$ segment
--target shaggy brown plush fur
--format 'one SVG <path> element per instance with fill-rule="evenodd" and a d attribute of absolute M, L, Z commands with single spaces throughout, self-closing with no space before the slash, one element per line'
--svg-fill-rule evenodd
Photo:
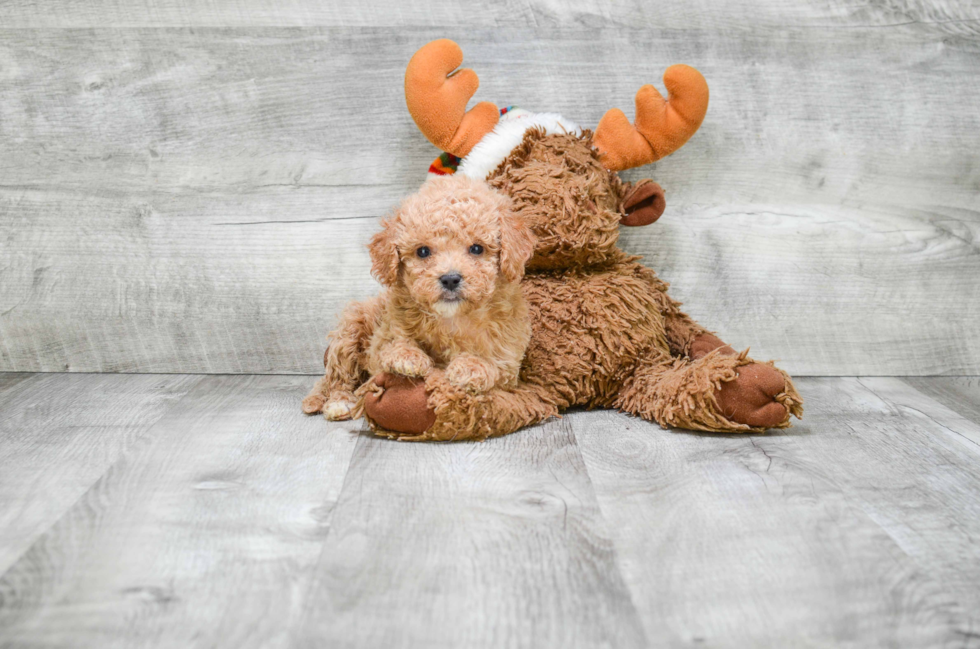
<path fill-rule="evenodd" d="M 619 229 L 632 188 L 603 166 L 588 133 L 552 135 L 530 129 L 519 147 L 488 177 L 489 184 L 511 198 L 515 209 L 539 239 L 522 285 L 530 311 L 532 334 L 518 385 L 472 396 L 447 383 L 442 372 L 434 371 L 423 384 L 409 384 L 384 374 L 373 381 L 375 398 L 366 404 L 366 417 L 378 434 L 400 439 L 421 440 L 479 439 L 508 433 L 572 406 L 617 408 L 667 426 L 722 432 L 747 432 L 788 426 L 790 415 L 801 416 L 803 403 L 787 375 L 769 364 L 760 364 L 733 350 L 688 317 L 667 294 L 668 285 L 617 246 Z M 343 341 L 337 349 L 359 349 L 363 343 Z M 397 418 L 390 417 L 395 407 L 401 410 Z M 345 324 L 341 331 L 356 331 Z"/>

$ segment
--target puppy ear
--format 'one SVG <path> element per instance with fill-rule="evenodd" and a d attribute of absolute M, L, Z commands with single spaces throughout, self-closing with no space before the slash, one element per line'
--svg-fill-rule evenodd
<path fill-rule="evenodd" d="M 500 226 L 501 230 L 500 245 L 500 269 L 505 279 L 510 282 L 519 282 L 524 275 L 525 265 L 533 255 L 536 239 L 532 232 L 523 219 L 509 212 L 501 215 Z"/>
<path fill-rule="evenodd" d="M 371 273 L 382 285 L 390 287 L 397 281 L 399 262 L 398 252 L 391 235 L 391 221 L 382 221 L 382 230 L 373 236 L 368 247 L 372 263 Z"/>

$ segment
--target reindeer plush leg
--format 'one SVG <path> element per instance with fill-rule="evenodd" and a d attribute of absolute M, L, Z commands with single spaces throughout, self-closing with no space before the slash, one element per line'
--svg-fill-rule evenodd
<path fill-rule="evenodd" d="M 803 401 L 787 373 L 770 363 L 760 363 L 749 360 L 744 352 L 740 354 L 713 334 L 705 333 L 695 337 L 688 352 L 691 359 L 697 361 L 712 354 L 730 357 L 742 357 L 749 363 L 737 367 L 735 380 L 723 383 L 715 396 L 722 410 L 732 420 L 763 426 L 781 414 L 771 402 L 780 400 L 780 395 L 788 395 L 781 402 L 794 417 L 801 418 L 803 411 Z"/>
<path fill-rule="evenodd" d="M 639 363 L 633 374 L 625 383 L 614 405 L 625 411 L 659 423 L 663 426 L 720 432 L 760 432 L 768 428 L 783 428 L 789 426 L 789 416 L 802 414 L 801 400 L 787 375 L 770 365 L 757 363 L 747 357 L 745 353 L 732 355 L 716 349 L 695 360 L 671 357 L 667 352 L 654 352 Z"/>
<path fill-rule="evenodd" d="M 652 283 L 661 306 L 670 354 L 673 358 L 688 361 L 698 361 L 715 352 L 721 357 L 736 357 L 741 359 L 735 367 L 734 378 L 724 380 L 714 394 L 715 401 L 728 420 L 755 428 L 783 427 L 789 424 L 783 421 L 788 418 L 784 410 L 799 418 L 803 415 L 802 401 L 787 374 L 770 363 L 758 363 L 737 352 L 732 348 L 680 310 L 681 303 L 674 300 L 667 294 L 667 285 L 656 278 Z"/>
<path fill-rule="evenodd" d="M 479 440 L 511 433 L 525 426 L 532 425 L 557 414 L 557 409 L 541 388 L 523 384 L 511 390 L 496 389 L 483 393 L 476 393 L 453 386 L 441 370 L 433 370 L 425 381 L 383 373 L 364 386 L 363 411 L 375 434 L 405 441 L 446 441 Z"/>
<path fill-rule="evenodd" d="M 302 402 L 303 411 L 308 414 L 323 413 L 326 419 L 336 421 L 349 419 L 353 416 L 357 399 L 354 393 L 366 378 L 364 356 L 380 312 L 381 298 L 374 298 L 366 301 L 351 303 L 342 314 L 338 327 L 328 336 L 329 344 L 324 356 L 325 373 Z"/>

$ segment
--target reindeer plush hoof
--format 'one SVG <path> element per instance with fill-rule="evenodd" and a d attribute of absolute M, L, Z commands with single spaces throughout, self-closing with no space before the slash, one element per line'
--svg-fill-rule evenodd
<path fill-rule="evenodd" d="M 753 363 L 737 368 L 738 377 L 733 380 L 723 383 L 714 393 L 716 401 L 724 416 L 734 422 L 758 428 L 773 428 L 785 425 L 790 416 L 790 409 L 777 398 L 787 391 L 786 381 L 783 374 L 772 366 L 758 363 Z"/>
<path fill-rule="evenodd" d="M 724 383 L 714 393 L 715 399 L 724 416 L 733 422 L 757 428 L 787 427 L 790 415 L 802 416 L 802 402 L 786 375 L 771 365 L 756 363 L 750 363 L 737 368 L 737 378 Z M 712 334 L 705 333 L 692 340 L 688 355 L 693 359 L 699 359 L 716 350 L 727 356 L 739 355 L 734 349 Z"/>
<path fill-rule="evenodd" d="M 429 406 L 424 380 L 386 373 L 381 373 L 371 381 L 381 389 L 375 392 L 366 392 L 364 399 L 364 412 L 372 423 L 384 429 L 399 433 L 419 435 L 425 432 L 434 424 L 436 419 L 435 412 Z"/>

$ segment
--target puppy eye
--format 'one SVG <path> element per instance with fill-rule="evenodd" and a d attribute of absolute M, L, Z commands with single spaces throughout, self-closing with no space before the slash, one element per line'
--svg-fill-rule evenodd
<path fill-rule="evenodd" d="M 416 253 L 419 258 L 425 258 L 431 255 L 431 250 L 426 246 L 422 246 L 417 249 Z"/>
<path fill-rule="evenodd" d="M 480 255 L 484 252 L 484 248 L 479 244 L 474 244 L 469 247 L 469 252 L 474 255 Z"/>

